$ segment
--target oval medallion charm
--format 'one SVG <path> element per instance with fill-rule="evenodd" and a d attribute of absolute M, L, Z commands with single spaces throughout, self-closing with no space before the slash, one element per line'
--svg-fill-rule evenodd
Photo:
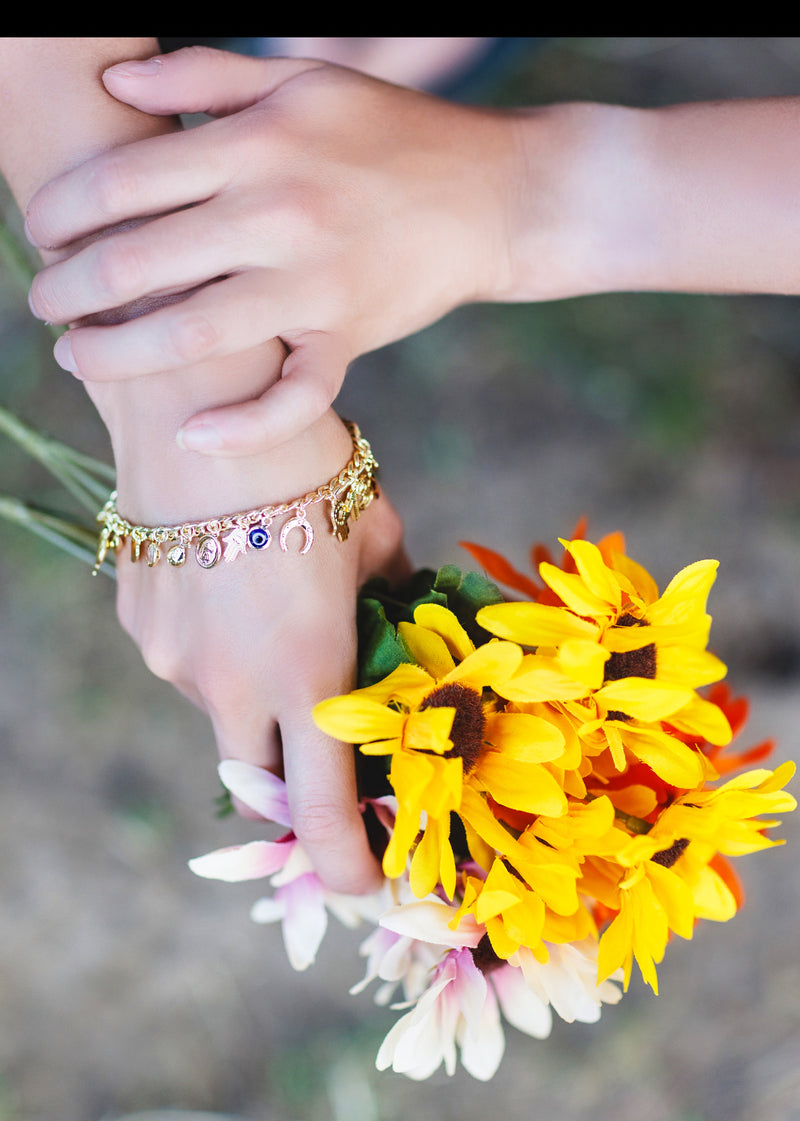
<path fill-rule="evenodd" d="M 167 553 L 167 560 L 170 565 L 174 567 L 178 567 L 184 564 L 187 556 L 185 544 L 179 543 L 172 546 Z"/>
<path fill-rule="evenodd" d="M 201 568 L 208 569 L 212 568 L 218 562 L 221 552 L 221 547 L 218 539 L 210 535 L 204 535 L 198 540 L 195 550 L 195 558 L 198 564 Z"/>

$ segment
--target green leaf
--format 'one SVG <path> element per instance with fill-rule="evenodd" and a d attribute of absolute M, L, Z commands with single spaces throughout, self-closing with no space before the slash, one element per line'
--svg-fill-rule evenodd
<path fill-rule="evenodd" d="M 388 676 L 401 663 L 413 661 L 394 624 L 387 619 L 384 606 L 377 598 L 361 595 L 357 607 L 357 624 L 359 643 L 359 663 L 358 686 L 362 688 L 372 685 Z"/>
<path fill-rule="evenodd" d="M 391 592 L 387 580 L 380 578 L 373 579 L 362 588 L 359 598 L 357 618 L 359 642 L 359 687 L 366 687 L 383 679 L 403 662 L 414 662 L 397 631 L 397 624 L 402 621 L 412 622 L 415 609 L 422 604 L 435 603 L 454 612 L 476 646 L 486 642 L 492 637 L 474 621 L 481 607 L 503 602 L 503 597 L 496 585 L 481 574 L 474 572 L 462 573 L 457 566 L 447 565 L 435 572 L 429 568 L 416 571 L 404 587 Z"/>
<path fill-rule="evenodd" d="M 481 645 L 488 641 L 492 636 L 475 622 L 477 613 L 483 607 L 504 602 L 504 598 L 497 586 L 482 574 L 475 572 L 462 573 L 455 564 L 441 567 L 436 575 L 434 586 L 436 591 L 444 594 L 446 598 L 446 605 L 456 616 L 475 645 Z"/>

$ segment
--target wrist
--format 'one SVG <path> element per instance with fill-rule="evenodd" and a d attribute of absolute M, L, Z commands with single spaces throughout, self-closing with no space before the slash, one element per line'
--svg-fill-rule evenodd
<path fill-rule="evenodd" d="M 177 524 L 296 498 L 336 475 L 352 454 L 351 438 L 343 424 L 331 410 L 296 438 L 265 453 L 234 458 L 212 457 L 181 449 L 175 440 L 179 428 L 195 411 L 260 394 L 278 377 L 285 350 L 275 340 L 246 355 L 193 367 L 173 375 L 161 375 L 119 383 L 86 385 L 110 433 L 117 471 L 118 506 L 127 519 L 144 524 Z"/>
<path fill-rule="evenodd" d="M 640 289 L 647 286 L 647 274 L 659 249 L 651 197 L 646 188 L 649 112 L 622 107 L 589 103 L 571 103 L 514 113 L 513 165 L 508 178 L 515 190 L 508 197 L 509 283 L 506 300 L 554 299 L 601 292 Z"/>

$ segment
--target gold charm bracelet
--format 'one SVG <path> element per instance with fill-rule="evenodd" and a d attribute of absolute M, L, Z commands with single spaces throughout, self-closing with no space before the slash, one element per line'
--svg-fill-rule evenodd
<path fill-rule="evenodd" d="M 171 526 L 147 527 L 130 523 L 118 513 L 116 506 L 117 492 L 113 491 L 96 519 L 101 525 L 94 574 L 98 571 L 109 551 L 117 551 L 126 539 L 130 540 L 131 560 L 136 563 L 142 556 L 149 567 L 155 566 L 165 554 L 169 566 L 179 567 L 185 564 L 193 550 L 195 562 L 203 569 L 213 568 L 221 558 L 228 562 L 251 550 L 262 551 L 268 548 L 273 538 L 273 521 L 284 519 L 278 535 L 279 548 L 284 552 L 288 552 L 287 539 L 293 529 L 302 529 L 305 538 L 299 553 L 306 554 L 314 542 L 314 529 L 307 517 L 308 508 L 320 502 L 328 502 L 332 532 L 340 542 L 349 536 L 349 518 L 356 520 L 378 494 L 376 474 L 378 466 L 370 446 L 355 423 L 345 421 L 353 443 L 353 455 L 336 477 L 298 499 L 193 523 Z"/>

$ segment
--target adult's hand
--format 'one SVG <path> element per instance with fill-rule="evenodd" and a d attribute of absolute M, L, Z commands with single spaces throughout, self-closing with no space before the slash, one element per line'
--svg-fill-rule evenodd
<path fill-rule="evenodd" d="M 118 223 L 145 222 L 103 237 L 39 274 L 30 293 L 33 312 L 52 323 L 68 324 L 147 298 L 190 292 L 183 300 L 114 326 L 76 326 L 57 343 L 56 359 L 86 380 L 111 380 L 151 374 L 246 350 L 275 336 L 289 349 L 280 379 L 261 399 L 194 418 L 181 429 L 183 446 L 205 452 L 250 454 L 291 436 L 324 413 L 338 391 L 349 362 L 358 355 L 409 334 L 466 301 L 514 297 L 507 212 L 518 188 L 509 169 L 516 154 L 512 116 L 458 106 L 315 61 L 253 59 L 203 48 L 190 48 L 171 55 L 113 66 L 102 78 L 115 98 L 152 114 L 207 112 L 220 118 L 184 132 L 145 140 L 101 155 L 59 177 L 37 193 L 26 213 L 29 237 L 39 247 L 63 249 Z"/>

